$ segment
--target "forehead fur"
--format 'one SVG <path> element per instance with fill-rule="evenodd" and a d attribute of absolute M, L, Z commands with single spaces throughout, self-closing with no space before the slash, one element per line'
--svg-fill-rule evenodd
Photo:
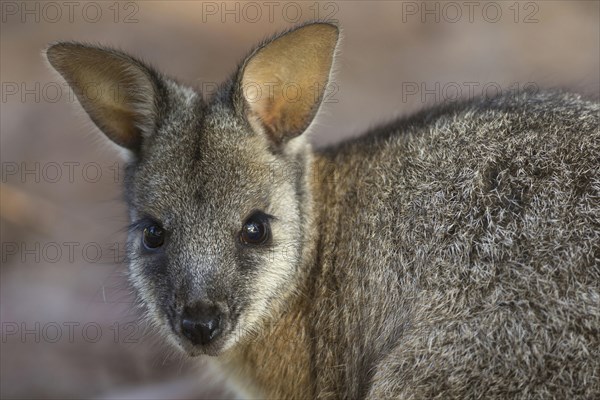
<path fill-rule="evenodd" d="M 135 193 L 130 203 L 139 211 L 155 217 L 168 219 L 187 210 L 192 211 L 198 206 L 204 213 L 213 208 L 227 206 L 238 207 L 241 214 L 249 212 L 254 208 L 265 208 L 268 197 L 269 169 L 276 157 L 269 151 L 267 140 L 261 135 L 255 134 L 243 119 L 236 117 L 229 104 L 217 98 L 205 105 L 200 94 L 189 89 L 172 85 L 170 92 L 168 115 L 151 139 L 146 142 L 139 157 L 130 170 Z"/>

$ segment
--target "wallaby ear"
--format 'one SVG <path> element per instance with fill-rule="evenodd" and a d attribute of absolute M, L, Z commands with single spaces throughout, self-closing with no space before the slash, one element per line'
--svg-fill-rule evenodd
<path fill-rule="evenodd" d="M 265 132 L 273 143 L 278 145 L 301 134 L 310 124 L 319 108 L 329 79 L 339 33 L 337 26 L 327 23 L 312 23 L 285 33 L 259 47 L 244 61 L 238 80 L 238 87 L 240 91 L 246 117 L 255 130 Z"/>
<path fill-rule="evenodd" d="M 82 106 L 97 126 L 113 141 L 119 145 L 135 152 L 140 147 L 143 137 L 152 133 L 158 118 L 157 113 L 157 91 L 160 78 L 154 71 L 139 61 L 119 51 L 75 43 L 62 42 L 51 45 L 46 51 L 47 59 L 54 69 L 63 77 L 73 90 Z"/>

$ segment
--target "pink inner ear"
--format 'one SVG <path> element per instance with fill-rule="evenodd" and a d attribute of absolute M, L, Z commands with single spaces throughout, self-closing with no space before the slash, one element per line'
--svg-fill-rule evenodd
<path fill-rule="evenodd" d="M 242 80 L 242 87 L 249 89 L 243 91 L 249 113 L 248 117 L 262 128 L 257 130 L 265 131 L 271 140 L 277 143 L 283 142 L 302 133 L 310 124 L 319 105 L 328 81 L 338 34 L 337 27 L 328 24 L 319 23 L 304 26 L 274 39 L 256 52 L 245 64 Z"/>

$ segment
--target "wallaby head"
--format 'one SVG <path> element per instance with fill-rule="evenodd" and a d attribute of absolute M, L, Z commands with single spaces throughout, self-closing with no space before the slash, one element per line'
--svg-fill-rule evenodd
<path fill-rule="evenodd" d="M 106 136 L 129 153 L 126 189 L 132 223 L 128 239 L 128 251 L 131 279 L 150 315 L 172 341 L 192 355 L 203 354 L 217 355 L 247 337 L 249 332 L 258 331 L 268 315 L 278 310 L 296 287 L 309 220 L 306 169 L 295 167 L 308 165 L 310 152 L 306 138 L 302 136 L 317 112 L 329 77 L 338 38 L 338 29 L 329 23 L 310 23 L 278 36 L 253 49 L 234 74 L 211 99 L 204 101 L 200 93 L 163 76 L 142 62 L 119 51 L 83 44 L 63 42 L 50 45 L 46 54 L 50 63 L 70 85 L 84 109 Z M 278 171 L 298 171 L 277 180 Z"/>

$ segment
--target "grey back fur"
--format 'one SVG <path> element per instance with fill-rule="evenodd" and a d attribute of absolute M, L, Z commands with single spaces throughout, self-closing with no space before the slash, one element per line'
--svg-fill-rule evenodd
<path fill-rule="evenodd" d="M 595 398 L 600 392 L 600 162 L 599 105 L 574 95 L 556 93 L 522 94 L 427 111 L 415 117 L 383 127 L 369 135 L 325 152 L 322 156 L 336 166 L 336 182 L 323 190 L 337 200 L 335 206 L 322 214 L 339 249 L 322 262 L 315 320 L 323 324 L 314 331 L 321 349 L 331 348 L 328 365 L 345 365 L 337 371 L 338 390 L 353 399 L 368 393 L 371 398 L 509 398 Z"/>

